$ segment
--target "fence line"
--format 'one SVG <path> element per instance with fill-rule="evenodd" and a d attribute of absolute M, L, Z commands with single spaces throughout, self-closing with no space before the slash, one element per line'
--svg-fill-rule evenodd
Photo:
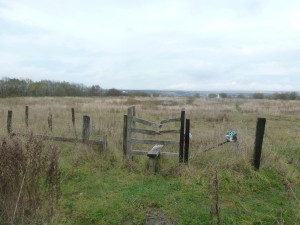
<path fill-rule="evenodd" d="M 74 138 L 57 137 L 53 136 L 42 135 L 22 134 L 13 132 L 12 121 L 12 117 L 13 113 L 10 109 L 7 115 L 7 133 L 12 136 L 16 135 L 19 136 L 27 137 L 31 136 L 45 140 L 68 142 L 79 143 L 99 145 L 102 150 L 106 152 L 107 146 L 107 135 L 103 136 L 102 140 L 90 140 L 90 117 L 88 116 L 83 116 L 83 118 L 82 139 L 79 139 L 75 133 L 76 137 Z M 27 105 L 25 108 L 25 125 L 27 129 L 28 127 L 29 108 Z M 52 132 L 52 114 L 49 114 L 48 119 L 48 127 Z M 75 130 L 75 113 L 73 107 L 72 110 L 72 120 Z"/>

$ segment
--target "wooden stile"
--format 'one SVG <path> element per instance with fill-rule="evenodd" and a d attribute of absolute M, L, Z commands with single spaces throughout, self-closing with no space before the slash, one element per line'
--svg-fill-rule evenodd
<path fill-rule="evenodd" d="M 163 120 L 161 120 L 159 124 L 141 118 L 137 118 L 134 113 L 135 112 L 133 107 L 128 107 L 128 115 L 124 115 L 123 138 L 123 152 L 124 156 L 133 155 L 147 155 L 150 159 L 154 159 L 149 162 L 150 166 L 150 171 L 154 172 L 154 169 L 158 156 L 177 157 L 180 163 L 189 161 L 188 160 L 189 138 L 187 138 L 185 143 L 185 136 L 184 132 L 185 124 L 185 113 L 184 109 L 182 109 L 180 118 L 174 118 Z M 165 140 L 147 139 L 133 138 L 133 134 L 153 135 L 174 134 L 179 134 L 179 141 L 171 140 Z M 175 129 L 171 130 L 152 130 L 146 129 L 136 128 L 133 124 L 137 125 L 137 123 L 154 128 L 161 128 L 165 124 L 171 122 L 180 122 L 180 129 L 178 130 Z M 137 144 L 150 145 L 155 145 L 150 151 L 137 150 L 133 150 L 132 146 Z M 179 152 L 162 152 L 161 149 L 163 145 L 168 145 L 173 146 L 179 148 Z M 186 127 L 189 135 L 189 125 Z M 184 162 L 184 157 L 186 159 Z"/>

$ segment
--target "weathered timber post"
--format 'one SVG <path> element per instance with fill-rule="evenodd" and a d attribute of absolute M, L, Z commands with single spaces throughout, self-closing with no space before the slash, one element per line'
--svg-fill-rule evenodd
<path fill-rule="evenodd" d="M 185 136 L 184 154 L 184 162 L 187 163 L 188 163 L 189 151 L 190 135 L 190 119 L 186 119 L 186 123 Z"/>
<path fill-rule="evenodd" d="M 71 110 L 72 118 L 72 122 L 73 128 L 75 135 L 76 139 L 77 137 L 77 135 L 75 121 L 75 111 L 73 107 Z"/>
<path fill-rule="evenodd" d="M 52 133 L 53 126 L 52 125 L 52 114 L 50 113 L 48 117 L 48 127 Z"/>
<path fill-rule="evenodd" d="M 179 163 L 182 163 L 183 162 L 184 142 L 184 130 L 185 116 L 185 112 L 183 108 L 181 112 L 181 116 L 180 123 L 181 121 L 180 130 L 180 134 L 179 151 Z"/>
<path fill-rule="evenodd" d="M 90 130 L 90 117 L 88 116 L 83 116 L 83 124 L 82 137 L 83 143 L 87 143 L 89 142 Z"/>
<path fill-rule="evenodd" d="M 147 155 L 149 158 L 149 172 L 153 174 L 155 174 L 156 169 L 158 160 L 160 156 L 160 152 L 163 146 L 164 145 L 155 145 L 147 154 Z"/>
<path fill-rule="evenodd" d="M 155 174 L 156 170 L 156 160 L 158 159 L 154 158 L 149 158 L 149 171 L 151 174 Z"/>
<path fill-rule="evenodd" d="M 125 159 L 127 156 L 127 115 L 124 115 L 124 119 L 123 130 L 123 155 Z"/>
<path fill-rule="evenodd" d="M 135 106 L 132 106 L 132 114 L 134 118 L 136 115 L 136 113 Z M 135 121 L 132 121 L 132 127 L 135 127 Z"/>
<path fill-rule="evenodd" d="M 75 111 L 73 107 L 71 110 L 72 118 L 72 122 L 74 128 L 75 126 Z"/>
<path fill-rule="evenodd" d="M 256 131 L 256 135 L 254 151 L 253 161 L 253 165 L 257 171 L 258 170 L 259 170 L 260 165 L 261 155 L 263 140 L 265 127 L 266 119 L 264 118 L 258 118 L 257 121 Z"/>
<path fill-rule="evenodd" d="M 126 155 L 131 154 L 132 146 L 131 142 L 132 132 L 131 127 L 132 129 L 133 119 L 133 111 L 134 111 L 133 107 L 130 107 L 129 109 L 128 107 L 127 123 L 127 131 L 126 148 L 127 150 Z"/>
<path fill-rule="evenodd" d="M 11 134 L 12 130 L 12 113 L 14 113 L 10 110 L 8 111 L 7 120 L 7 131 L 9 135 Z"/>
<path fill-rule="evenodd" d="M 25 106 L 25 124 L 27 129 L 28 127 L 28 123 L 29 111 L 29 107 L 27 106 Z"/>

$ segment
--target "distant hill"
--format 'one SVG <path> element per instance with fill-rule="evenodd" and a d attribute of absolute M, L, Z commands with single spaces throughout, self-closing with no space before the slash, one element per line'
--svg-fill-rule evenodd
<path fill-rule="evenodd" d="M 277 92 L 273 91 L 260 91 L 262 92 L 254 91 L 192 91 L 172 90 L 133 90 L 123 89 L 125 90 L 120 90 L 124 93 L 135 93 L 140 92 L 155 96 L 167 96 L 182 97 L 193 96 L 197 95 L 201 97 L 208 97 L 210 94 L 214 94 L 218 95 L 224 93 L 229 97 L 235 97 L 242 96 L 246 98 L 252 98 L 253 94 L 257 93 L 261 93 L 266 97 L 270 97 L 275 93 Z M 300 94 L 300 92 L 297 93 Z"/>

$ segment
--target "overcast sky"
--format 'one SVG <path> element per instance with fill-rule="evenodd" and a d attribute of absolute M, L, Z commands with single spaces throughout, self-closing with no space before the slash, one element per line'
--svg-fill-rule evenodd
<path fill-rule="evenodd" d="M 0 77 L 31 79 L 35 81 L 43 80 L 64 81 L 89 85 L 97 84 L 104 88 L 135 89 L 149 89 L 208 90 L 300 91 L 300 0 L 84 0 L 0 0 Z"/>

